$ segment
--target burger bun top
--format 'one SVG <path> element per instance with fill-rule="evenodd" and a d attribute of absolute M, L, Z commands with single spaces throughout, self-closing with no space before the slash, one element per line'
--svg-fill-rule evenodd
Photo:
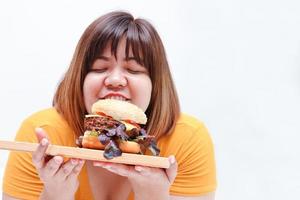
<path fill-rule="evenodd" d="M 92 109 L 91 109 L 93 114 L 97 114 L 97 112 L 101 112 L 107 115 L 112 117 L 116 120 L 120 121 L 125 120 L 131 120 L 139 124 L 146 124 L 147 120 L 147 118 L 145 114 L 140 108 L 135 105 L 125 101 L 110 99 L 102 99 L 104 100 L 99 100 L 92 105 Z"/>

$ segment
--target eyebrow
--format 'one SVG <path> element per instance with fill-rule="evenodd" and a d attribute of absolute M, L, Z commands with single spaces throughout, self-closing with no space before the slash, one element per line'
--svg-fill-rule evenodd
<path fill-rule="evenodd" d="M 110 59 L 110 57 L 106 57 L 106 56 L 101 55 L 96 58 L 99 59 L 106 61 L 109 61 Z M 132 60 L 137 62 L 139 60 L 135 57 L 130 57 L 122 59 L 125 61 L 131 61 Z"/>
<path fill-rule="evenodd" d="M 110 59 L 111 58 L 101 55 L 97 57 L 97 59 L 106 60 L 104 61 L 109 61 Z"/>

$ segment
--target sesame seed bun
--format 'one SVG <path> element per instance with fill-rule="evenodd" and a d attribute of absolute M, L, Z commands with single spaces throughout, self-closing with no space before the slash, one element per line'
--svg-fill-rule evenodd
<path fill-rule="evenodd" d="M 135 105 L 125 101 L 116 100 L 112 99 L 106 99 L 104 100 L 99 100 L 92 105 L 92 109 L 91 109 L 93 114 L 97 114 L 97 112 L 101 112 L 107 115 L 112 117 L 116 120 L 120 121 L 125 120 L 131 120 L 139 124 L 146 124 L 147 120 L 147 118 L 145 114 L 140 108 Z"/>

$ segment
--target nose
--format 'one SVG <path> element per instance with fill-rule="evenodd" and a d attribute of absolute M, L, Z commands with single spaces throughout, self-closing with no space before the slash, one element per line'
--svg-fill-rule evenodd
<path fill-rule="evenodd" d="M 104 82 L 105 86 L 112 88 L 121 88 L 126 86 L 127 84 L 127 80 L 125 76 L 121 70 L 119 69 L 115 69 L 110 72 L 112 73 L 109 73 Z"/>

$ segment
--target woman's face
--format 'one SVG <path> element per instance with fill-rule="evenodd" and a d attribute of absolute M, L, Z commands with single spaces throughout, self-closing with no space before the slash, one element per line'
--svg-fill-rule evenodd
<path fill-rule="evenodd" d="M 116 54 L 116 58 L 111 52 L 110 44 L 105 48 L 103 53 L 95 60 L 89 72 L 85 78 L 83 88 L 84 102 L 88 113 L 91 113 L 91 105 L 100 99 L 116 99 L 130 102 L 140 107 L 144 111 L 146 110 L 149 104 L 152 90 L 152 83 L 146 68 L 136 62 L 130 49 L 128 61 L 125 55 L 126 38 L 122 38 L 119 43 Z"/>

